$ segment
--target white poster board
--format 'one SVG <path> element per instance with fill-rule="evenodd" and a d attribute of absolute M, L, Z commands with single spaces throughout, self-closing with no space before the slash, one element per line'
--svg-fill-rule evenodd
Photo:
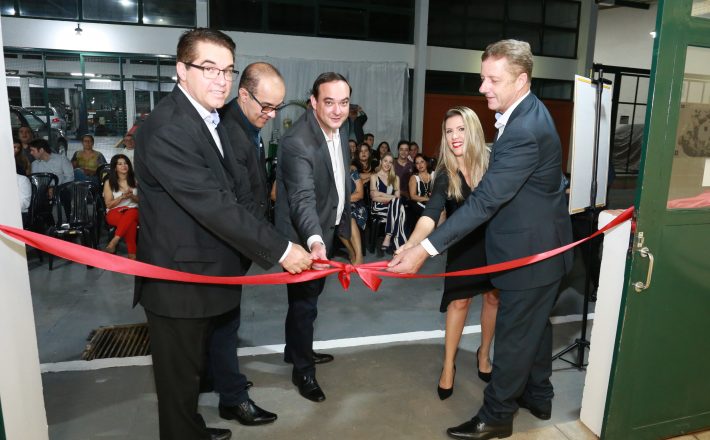
<path fill-rule="evenodd" d="M 569 205 L 570 214 L 581 212 L 590 205 L 590 201 L 594 152 L 594 133 L 596 121 L 595 115 L 596 111 L 597 89 L 590 79 L 575 75 L 574 104 L 571 153 L 571 171 Z M 601 207 L 606 205 L 606 197 L 608 181 L 611 107 L 611 99 L 612 91 L 610 85 L 605 84 L 602 93 L 602 99 L 599 129 L 599 141 L 597 171 L 597 183 L 596 206 Z"/>

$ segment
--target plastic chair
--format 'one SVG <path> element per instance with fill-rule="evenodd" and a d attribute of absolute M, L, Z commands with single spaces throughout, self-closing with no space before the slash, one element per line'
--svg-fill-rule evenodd
<path fill-rule="evenodd" d="M 55 224 L 54 218 L 52 213 L 55 199 L 55 191 L 58 184 L 58 176 L 52 173 L 34 173 L 29 176 L 32 189 L 30 204 L 28 211 L 29 220 L 24 229 L 43 234 L 47 234 L 48 229 Z M 37 250 L 40 262 L 43 262 L 42 252 Z"/>
<path fill-rule="evenodd" d="M 48 231 L 51 236 L 62 239 L 75 241 L 80 238 L 81 245 L 96 248 L 97 211 L 98 202 L 96 185 L 91 182 L 74 181 L 60 185 L 57 189 L 57 197 L 56 210 L 57 224 Z M 53 258 L 50 254 L 49 269 L 52 270 Z"/>

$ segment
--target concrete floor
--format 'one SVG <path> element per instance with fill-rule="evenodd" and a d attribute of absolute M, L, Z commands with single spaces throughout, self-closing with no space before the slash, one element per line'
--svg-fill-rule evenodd
<path fill-rule="evenodd" d="M 476 377 L 474 353 L 479 344 L 480 298 L 473 301 L 459 354 L 454 396 L 443 402 L 435 395 L 443 350 L 444 315 L 438 312 L 443 282 L 439 279 L 417 280 L 386 279 L 378 293 L 369 292 L 355 276 L 350 291 L 344 292 L 332 276 L 320 300 L 316 334 L 316 348 L 336 355 L 335 362 L 318 367 L 318 378 L 328 398 L 318 405 L 301 398 L 290 381 L 290 368 L 278 353 L 283 341 L 283 321 L 286 311 L 285 287 L 277 286 L 245 287 L 242 304 L 241 346 L 246 354 L 240 358 L 242 369 L 255 384 L 250 396 L 261 406 L 279 414 L 276 424 L 260 427 L 247 427 L 218 418 L 216 394 L 201 395 L 201 412 L 209 425 L 233 429 L 234 438 L 301 439 L 331 438 L 346 439 L 446 439 L 445 429 L 469 419 L 480 406 L 484 384 Z M 142 308 L 131 309 L 133 278 L 56 259 L 54 272 L 30 253 L 30 274 L 40 356 L 49 429 L 51 440 L 116 439 L 157 439 L 157 406 L 149 358 L 128 359 L 129 366 L 93 369 L 97 363 L 78 361 L 91 331 L 99 326 L 145 322 Z M 515 417 L 515 438 L 566 439 L 595 438 L 578 421 L 584 373 L 557 360 L 552 379 L 556 393 L 551 421 L 539 421 L 524 410 Z M 554 325 L 555 353 L 579 337 L 581 307 L 584 276 L 581 258 L 577 258 L 575 268 L 564 282 L 563 291 L 553 313 L 557 317 L 572 317 L 573 322 Z M 431 273 L 443 271 L 443 258 L 429 259 L 424 270 Z M 633 192 L 616 193 L 618 207 L 626 207 Z"/>

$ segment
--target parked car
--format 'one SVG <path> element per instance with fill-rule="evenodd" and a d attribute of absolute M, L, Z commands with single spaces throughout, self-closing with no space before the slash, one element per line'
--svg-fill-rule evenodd
<path fill-rule="evenodd" d="M 48 125 L 36 115 L 22 107 L 14 106 L 10 106 L 11 125 L 13 136 L 17 136 L 17 132 L 20 126 L 29 126 L 34 133 L 35 137 L 39 137 L 47 139 L 53 152 L 67 155 L 67 140 L 64 133 L 61 129 L 52 128 L 48 129 Z"/>
<path fill-rule="evenodd" d="M 63 113 L 62 113 L 56 108 L 52 106 L 44 107 L 46 106 L 30 106 L 25 108 L 32 112 L 46 122 L 47 118 L 47 115 L 49 115 L 52 128 L 58 129 L 66 131 L 67 127 L 67 121 L 66 121 Z"/>

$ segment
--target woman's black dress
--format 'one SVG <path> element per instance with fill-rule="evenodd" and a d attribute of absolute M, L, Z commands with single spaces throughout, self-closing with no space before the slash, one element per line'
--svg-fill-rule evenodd
<path fill-rule="evenodd" d="M 479 267 L 486 265 L 485 242 L 485 223 L 477 228 L 447 250 L 447 257 L 446 272 L 450 272 Z M 480 275 L 460 277 L 445 277 L 444 290 L 440 307 L 440 312 L 445 313 L 449 304 L 452 300 L 470 298 L 476 295 L 493 289 L 488 275 Z M 458 175 L 461 181 L 464 199 L 460 202 L 447 198 L 448 176 L 445 172 L 437 173 L 431 196 L 422 214 L 430 218 L 437 223 L 442 209 L 446 209 L 448 219 L 458 207 L 463 204 L 471 191 L 460 171 Z"/>

